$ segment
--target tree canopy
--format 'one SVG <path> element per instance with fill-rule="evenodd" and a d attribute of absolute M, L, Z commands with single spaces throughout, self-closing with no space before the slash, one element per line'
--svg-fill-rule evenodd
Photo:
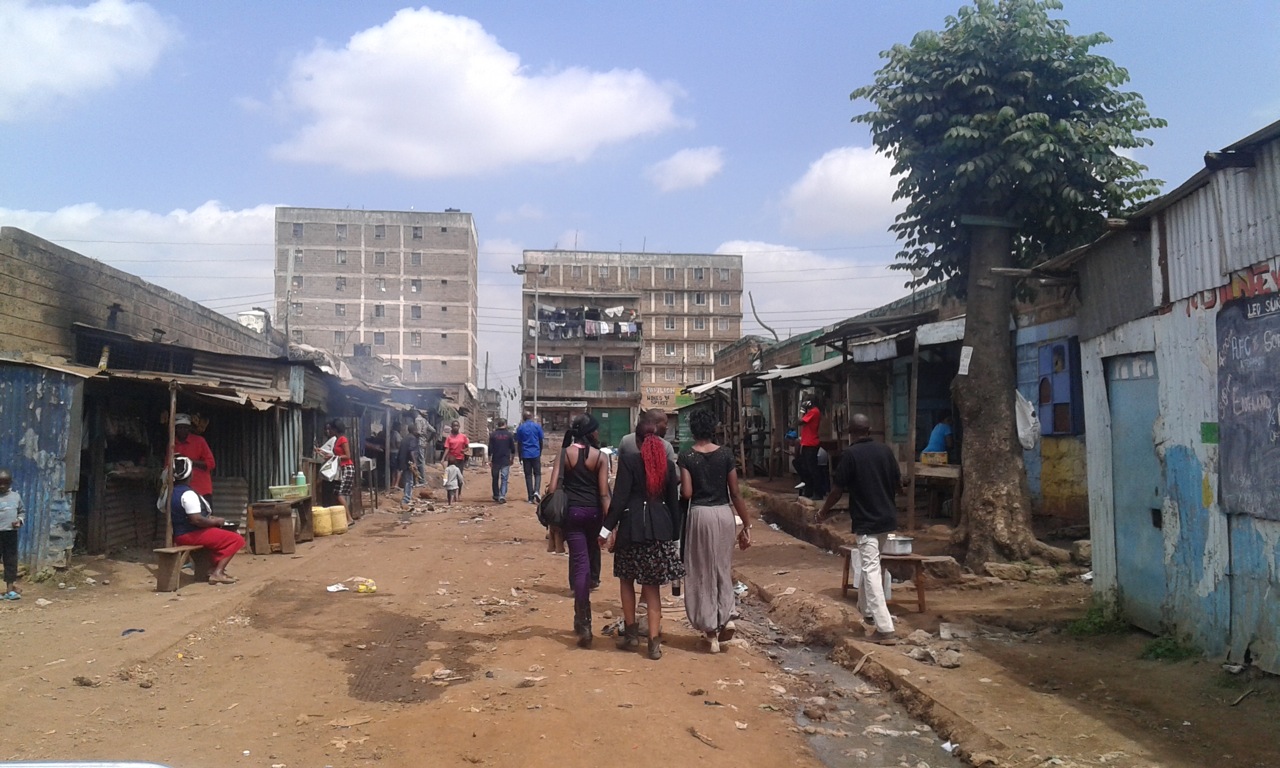
<path fill-rule="evenodd" d="M 1140 94 L 1117 90 L 1129 80 L 1128 71 L 1090 50 L 1111 40 L 1103 34 L 1070 35 L 1067 22 L 1049 15 L 1063 6 L 1058 0 L 977 0 L 946 19 L 944 30 L 919 32 L 909 45 L 898 44 L 880 55 L 886 61 L 873 82 L 852 92 L 851 99 L 869 99 L 874 109 L 852 119 L 870 125 L 874 144 L 894 161 L 893 172 L 900 177 L 895 197 L 908 202 L 892 228 L 902 242 L 897 268 L 925 271 L 913 284 L 926 284 L 965 275 L 969 248 L 961 216 L 985 216 L 1009 220 L 1016 231 L 1014 247 L 1021 261 L 1044 256 L 1091 240 L 1102 232 L 1107 216 L 1120 216 L 1134 204 L 1157 193 L 1160 182 L 1143 178 L 1146 167 L 1123 153 L 1152 143 L 1139 132 L 1165 126 L 1165 121 L 1151 117 Z"/>

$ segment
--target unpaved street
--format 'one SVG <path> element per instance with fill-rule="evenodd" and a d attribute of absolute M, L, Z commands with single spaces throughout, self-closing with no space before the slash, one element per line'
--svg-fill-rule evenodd
<path fill-rule="evenodd" d="M 658 662 L 615 649 L 611 638 L 599 637 L 591 651 L 574 647 L 566 558 L 547 553 L 529 505 L 480 503 L 487 473 L 469 472 L 468 503 L 419 515 L 400 515 L 394 503 L 362 520 L 350 533 L 300 546 L 298 555 L 239 556 L 229 570 L 242 580 L 230 588 L 187 583 L 178 594 L 154 594 L 154 578 L 143 564 L 92 560 L 73 591 L 33 584 L 24 600 L 5 606 L 0 632 L 6 652 L 0 663 L 7 716 L 0 721 L 0 757 L 7 759 L 131 759 L 181 766 L 512 765 L 598 766 L 603 765 L 820 766 L 793 717 L 811 696 L 809 711 L 829 706 L 832 721 L 815 723 L 818 730 L 862 732 L 863 726 L 839 722 L 833 699 L 866 720 L 892 726 L 876 692 L 836 687 L 805 670 L 795 676 L 746 643 L 715 657 L 700 650 L 674 602 L 668 615 L 666 655 Z M 927 728 L 891 757 L 876 754 L 882 739 L 825 750 L 830 758 L 891 765 L 915 753 L 946 757 Z M 328 593 L 324 587 L 357 575 L 376 580 L 376 594 Z M 596 593 L 597 632 L 604 610 L 619 611 L 607 554 L 604 587 Z M 37 607 L 36 594 L 49 595 L 53 604 Z"/>

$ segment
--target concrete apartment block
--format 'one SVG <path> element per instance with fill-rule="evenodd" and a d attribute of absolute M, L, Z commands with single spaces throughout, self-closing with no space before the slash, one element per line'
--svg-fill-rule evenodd
<path fill-rule="evenodd" d="M 340 355 L 352 355 L 356 344 L 369 345 L 372 353 L 401 367 L 405 384 L 454 385 L 477 380 L 477 291 L 478 239 L 471 214 L 451 209 L 444 212 L 378 211 L 277 207 L 275 285 L 278 329 L 287 326 L 291 342 L 324 348 Z"/>
<path fill-rule="evenodd" d="M 682 387 L 712 380 L 716 352 L 741 336 L 743 274 L 741 255 L 707 254 L 656 254 L 646 253 L 525 250 L 523 298 L 525 322 L 538 321 L 534 298 L 544 309 L 623 308 L 625 317 L 639 322 L 642 330 L 633 337 L 614 334 L 547 340 L 547 332 L 554 334 L 560 329 L 540 327 L 537 355 L 562 357 L 561 363 L 532 367 L 529 362 L 535 351 L 534 338 L 524 333 L 522 367 L 526 403 L 532 403 L 532 380 L 538 379 L 538 400 L 564 403 L 563 411 L 621 407 L 622 397 L 604 397 L 626 394 L 632 422 L 635 408 L 674 408 L 676 395 Z M 605 382 L 611 373 L 617 381 Z"/>

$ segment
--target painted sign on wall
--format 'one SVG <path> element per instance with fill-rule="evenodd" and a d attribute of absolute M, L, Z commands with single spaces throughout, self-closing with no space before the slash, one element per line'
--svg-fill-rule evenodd
<path fill-rule="evenodd" d="M 1274 481 L 1280 470 L 1280 301 L 1274 296 L 1260 296 L 1228 303 L 1217 315 L 1220 476 L 1223 509 L 1228 512 L 1280 521 L 1280 484 Z"/>

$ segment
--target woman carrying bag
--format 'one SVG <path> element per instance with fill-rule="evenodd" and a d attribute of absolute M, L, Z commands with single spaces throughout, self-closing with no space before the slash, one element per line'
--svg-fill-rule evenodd
<path fill-rule="evenodd" d="M 592 547 L 598 559 L 599 542 L 598 537 L 604 509 L 609 506 L 608 462 L 599 449 L 598 422 L 590 414 L 580 414 L 573 419 L 564 439 L 563 449 L 550 478 L 548 498 L 562 487 L 567 497 L 567 507 L 561 527 L 569 550 L 569 574 L 575 605 L 574 629 L 579 647 L 589 648 L 593 641 L 590 596 L 591 587 L 590 564 Z"/>
<path fill-rule="evenodd" d="M 648 659 L 661 659 L 661 585 L 681 578 L 685 575 L 677 543 L 683 523 L 679 503 L 679 476 L 675 463 L 668 459 L 665 445 L 652 423 L 641 422 L 635 432 L 641 453 L 621 455 L 612 499 L 600 533 L 609 551 L 614 553 L 614 575 L 619 578 L 625 630 L 617 643 L 620 649 L 639 648 L 635 582 L 640 584 L 648 612 Z"/>

